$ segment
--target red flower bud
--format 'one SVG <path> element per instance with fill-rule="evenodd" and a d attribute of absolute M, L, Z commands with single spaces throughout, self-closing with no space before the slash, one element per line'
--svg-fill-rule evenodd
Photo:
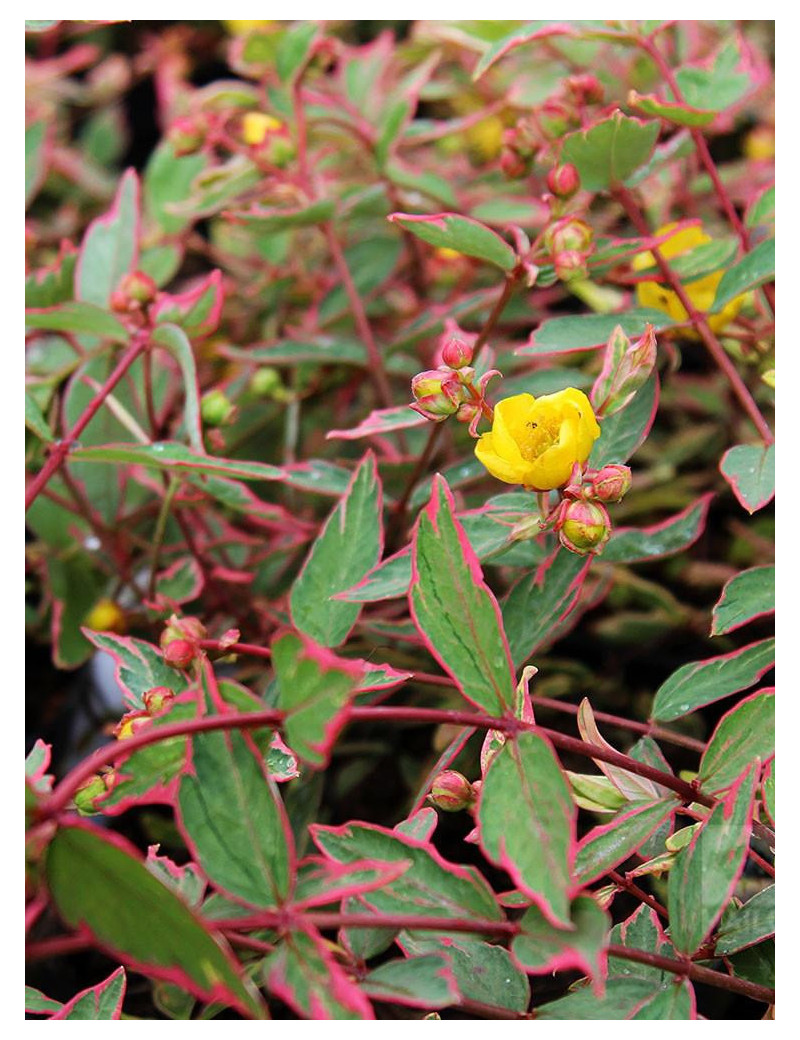
<path fill-rule="evenodd" d="M 546 247 L 553 256 L 559 253 L 573 251 L 588 253 L 593 241 L 593 230 L 586 222 L 576 217 L 564 217 L 549 226 L 545 232 L 543 241 Z"/>
<path fill-rule="evenodd" d="M 624 465 L 610 464 L 595 473 L 591 479 L 591 487 L 594 497 L 605 503 L 611 503 L 620 501 L 630 488 L 632 480 L 630 468 Z"/>
<path fill-rule="evenodd" d="M 547 185 L 550 192 L 558 198 L 563 199 L 569 199 L 577 192 L 580 186 L 580 178 L 576 168 L 571 162 L 551 169 L 547 177 Z"/>
<path fill-rule="evenodd" d="M 441 355 L 443 364 L 453 369 L 460 369 L 471 364 L 473 357 L 473 348 L 454 336 L 444 345 Z"/>
<path fill-rule="evenodd" d="M 605 92 L 602 84 L 595 75 L 588 74 L 569 76 L 565 81 L 566 89 L 576 101 L 586 104 L 599 103 L 603 101 Z"/>
<path fill-rule="evenodd" d="M 175 639 L 163 645 L 163 656 L 165 663 L 177 669 L 185 669 L 191 664 L 195 657 L 196 653 L 195 645 L 183 639 Z"/>
<path fill-rule="evenodd" d="M 123 276 L 118 285 L 111 295 L 111 309 L 119 313 L 127 313 L 138 310 L 154 301 L 158 292 L 157 286 L 153 279 L 143 272 L 137 271 Z"/>
<path fill-rule="evenodd" d="M 557 277 L 565 282 L 588 278 L 588 273 L 585 254 L 576 250 L 569 250 L 555 255 L 554 264 Z"/>
<path fill-rule="evenodd" d="M 146 711 L 150 715 L 156 714 L 171 703 L 175 696 L 174 692 L 169 688 L 165 686 L 158 686 L 145 691 L 143 695 L 143 700 Z"/>
<path fill-rule="evenodd" d="M 176 157 L 186 156 L 197 152 L 202 146 L 205 140 L 207 127 L 200 120 L 186 117 L 182 117 L 175 121 L 168 130 L 167 137 L 171 144 Z"/>
<path fill-rule="evenodd" d="M 580 499 L 572 501 L 565 500 L 556 524 L 561 545 L 570 551 L 580 555 L 600 552 L 610 537 L 611 531 L 611 520 L 605 507 L 595 502 Z"/>
<path fill-rule="evenodd" d="M 574 113 L 564 102 L 557 99 L 548 99 L 541 107 L 538 112 L 538 121 L 542 132 L 548 140 L 555 140 L 563 136 L 570 128 L 574 121 Z"/>
<path fill-rule="evenodd" d="M 474 794 L 472 785 L 460 772 L 448 770 L 441 773 L 434 779 L 429 797 L 432 804 L 443 811 L 456 812 L 470 807 L 474 801 Z"/>
<path fill-rule="evenodd" d="M 410 406 L 417 412 L 434 421 L 440 421 L 457 412 L 459 406 L 466 398 L 466 392 L 456 373 L 445 369 L 436 369 L 419 373 L 411 380 L 411 389 L 416 402 Z"/>
<path fill-rule="evenodd" d="M 517 180 L 529 175 L 531 173 L 533 161 L 531 157 L 522 157 L 515 149 L 508 147 L 503 147 L 500 158 L 500 168 L 507 180 Z"/>

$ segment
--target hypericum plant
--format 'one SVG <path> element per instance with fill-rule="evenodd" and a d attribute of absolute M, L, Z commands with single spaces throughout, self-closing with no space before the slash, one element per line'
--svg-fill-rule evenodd
<path fill-rule="evenodd" d="M 54 1018 L 312 1018 L 665 1019 L 771 1017 L 774 1000 L 774 689 L 761 684 L 773 666 L 773 500 L 774 226 L 771 23 L 673 22 L 297 22 L 27 22 L 26 236 L 27 618 L 29 637 L 59 672 L 38 664 L 26 771 L 28 1012 Z M 113 663 L 114 678 L 95 722 L 63 710 L 65 674 L 78 668 L 89 683 Z"/>

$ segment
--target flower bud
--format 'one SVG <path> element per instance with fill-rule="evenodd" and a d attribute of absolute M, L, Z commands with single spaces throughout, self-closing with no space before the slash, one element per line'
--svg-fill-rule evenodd
<path fill-rule="evenodd" d="M 597 503 L 579 499 L 565 502 L 556 526 L 561 544 L 565 549 L 580 555 L 600 552 L 610 537 L 611 531 L 611 520 L 605 507 Z"/>
<path fill-rule="evenodd" d="M 126 623 L 125 615 L 118 605 L 108 598 L 104 598 L 97 602 L 85 619 L 84 626 L 94 631 L 109 631 L 119 633 L 125 633 Z"/>
<path fill-rule="evenodd" d="M 443 364 L 452 369 L 458 370 L 470 365 L 473 359 L 473 349 L 463 341 L 453 336 L 444 346 L 441 355 Z"/>
<path fill-rule="evenodd" d="M 593 229 L 584 221 L 575 217 L 564 217 L 549 226 L 545 232 L 543 240 L 545 246 L 552 255 L 572 251 L 587 253 L 592 245 L 593 237 Z"/>
<path fill-rule="evenodd" d="M 569 199 L 577 192 L 580 186 L 580 178 L 576 168 L 571 162 L 551 169 L 547 177 L 547 185 L 550 192 L 558 198 L 563 199 Z"/>
<path fill-rule="evenodd" d="M 251 393 L 259 397 L 270 397 L 278 388 L 282 386 L 282 381 L 279 373 L 276 368 L 269 366 L 264 366 L 257 369 L 250 378 L 249 385 L 249 389 Z"/>
<path fill-rule="evenodd" d="M 570 128 L 574 119 L 573 113 L 565 103 L 556 99 L 548 99 L 541 107 L 538 112 L 538 121 L 543 135 L 549 140 L 555 140 L 563 136 Z"/>
<path fill-rule="evenodd" d="M 166 664 L 177 669 L 185 669 L 191 664 L 195 657 L 195 648 L 189 641 L 182 639 L 176 639 L 167 643 L 163 647 L 163 657 Z"/>
<path fill-rule="evenodd" d="M 124 715 L 112 732 L 118 740 L 122 740 L 131 737 L 150 722 L 150 715 L 145 711 L 130 711 Z"/>
<path fill-rule="evenodd" d="M 533 165 L 533 158 L 523 156 L 514 149 L 508 146 L 504 146 L 501 153 L 500 160 L 500 167 L 503 174 L 508 180 L 517 180 L 527 176 L 531 173 Z"/>
<path fill-rule="evenodd" d="M 143 272 L 137 271 L 123 276 L 110 298 L 111 309 L 119 313 L 126 313 L 139 310 L 154 301 L 158 292 L 157 286 L 153 279 Z"/>
<path fill-rule="evenodd" d="M 472 784 L 459 772 L 452 770 L 448 770 L 441 773 L 434 779 L 429 797 L 432 804 L 443 811 L 454 812 L 469 808 L 474 803 L 474 794 Z"/>
<path fill-rule="evenodd" d="M 569 250 L 555 255 L 554 261 L 555 271 L 558 278 L 566 283 L 575 280 L 585 280 L 588 276 L 588 271 L 585 254 L 576 250 Z"/>
<path fill-rule="evenodd" d="M 163 650 L 167 643 L 176 640 L 186 640 L 190 642 L 196 642 L 205 638 L 207 633 L 205 627 L 199 619 L 191 616 L 181 618 L 173 613 L 168 620 L 160 639 L 160 644 Z"/>
<path fill-rule="evenodd" d="M 580 103 L 587 104 L 599 103 L 603 101 L 605 92 L 602 84 L 596 76 L 589 74 L 570 76 L 565 81 L 566 89 L 574 99 Z"/>
<path fill-rule="evenodd" d="M 460 405 L 466 398 L 465 390 L 455 373 L 444 370 L 429 370 L 418 374 L 412 379 L 411 388 L 416 403 L 410 407 L 426 417 L 439 422 L 456 413 Z"/>
<path fill-rule="evenodd" d="M 460 405 L 456 414 L 457 421 L 464 423 L 472 423 L 473 421 L 480 412 L 480 407 L 478 403 L 474 401 L 466 401 Z"/>
<path fill-rule="evenodd" d="M 247 144 L 253 146 L 260 146 L 269 134 L 281 130 L 283 126 L 282 122 L 273 116 L 260 112 L 248 112 L 243 116 L 241 126 L 241 138 Z"/>
<path fill-rule="evenodd" d="M 211 426 L 221 426 L 229 424 L 235 419 L 237 409 L 222 391 L 215 389 L 204 394 L 201 400 L 201 415 L 204 422 Z"/>
<path fill-rule="evenodd" d="M 180 157 L 195 153 L 201 148 L 205 141 L 207 129 L 203 122 L 192 118 L 183 117 L 176 120 L 168 130 L 167 138 L 172 145 L 175 156 Z"/>
<path fill-rule="evenodd" d="M 605 503 L 619 502 L 630 488 L 632 480 L 630 468 L 624 465 L 610 464 L 605 466 L 591 477 L 591 487 L 594 497 Z"/>
<path fill-rule="evenodd" d="M 98 774 L 89 779 L 76 791 L 73 799 L 75 807 L 80 815 L 93 815 L 99 811 L 96 805 L 96 800 L 105 794 L 108 789 L 103 777 Z"/>
<path fill-rule="evenodd" d="M 143 702 L 146 710 L 149 715 L 155 715 L 171 703 L 175 696 L 174 691 L 165 686 L 158 686 L 145 691 L 143 695 Z"/>

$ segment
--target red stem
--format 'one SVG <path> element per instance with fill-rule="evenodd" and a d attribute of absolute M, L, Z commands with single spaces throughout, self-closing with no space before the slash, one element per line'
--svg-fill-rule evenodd
<path fill-rule="evenodd" d="M 74 934 L 54 937 L 26 944 L 25 953 L 26 961 L 40 960 L 75 953 L 92 948 L 94 944 L 88 936 L 81 934 Z"/>
<path fill-rule="evenodd" d="M 654 246 L 651 251 L 664 279 L 679 299 L 713 359 L 726 375 L 736 396 L 753 422 L 766 445 L 774 443 L 774 436 L 735 366 L 710 328 L 703 313 L 696 309 L 678 277 L 671 269 L 659 249 Z M 641 234 L 650 234 L 649 228 L 631 192 L 623 186 L 619 186 L 614 194 L 625 210 L 630 220 Z"/>
<path fill-rule="evenodd" d="M 264 911 L 245 917 L 213 920 L 208 923 L 216 928 L 241 930 L 266 928 L 291 929 L 294 921 L 299 919 L 320 929 L 357 928 L 417 929 L 422 930 L 468 932 L 499 937 L 513 936 L 519 933 L 521 927 L 516 922 L 406 914 L 341 913 L 324 911 L 296 912 L 286 911 Z"/>
<path fill-rule="evenodd" d="M 136 338 L 126 350 L 109 377 L 64 439 L 57 442 L 53 447 L 42 469 L 30 482 L 26 490 L 25 507 L 27 511 L 51 478 L 58 470 L 81 433 L 99 410 L 108 395 L 121 380 L 133 363 L 146 348 L 148 341 L 144 338 Z"/>
<path fill-rule="evenodd" d="M 658 913 L 664 920 L 668 920 L 668 912 L 666 908 L 632 881 L 615 870 L 609 870 L 608 876 L 618 888 L 622 889 L 643 902 Z"/>
<path fill-rule="evenodd" d="M 243 643 L 223 644 L 218 640 L 204 639 L 206 640 L 199 640 L 198 644 L 202 649 L 223 654 L 246 654 L 252 656 L 263 658 L 271 658 L 271 651 L 269 648 Z"/>

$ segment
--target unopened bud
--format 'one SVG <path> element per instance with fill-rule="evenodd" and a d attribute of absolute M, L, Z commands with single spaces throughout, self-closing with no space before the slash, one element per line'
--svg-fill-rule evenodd
<path fill-rule="evenodd" d="M 158 292 L 158 288 L 154 280 L 148 275 L 141 271 L 137 271 L 123 276 L 110 298 L 111 309 L 119 313 L 126 313 L 139 310 L 154 301 Z"/>
<path fill-rule="evenodd" d="M 565 549 L 580 555 L 600 552 L 610 537 L 611 531 L 611 522 L 607 510 L 600 504 L 583 500 L 566 501 L 556 526 L 561 544 Z"/>
<path fill-rule="evenodd" d="M 452 770 L 448 770 L 441 773 L 434 779 L 429 797 L 432 804 L 443 811 L 456 812 L 469 808 L 475 799 L 472 784 L 459 772 Z"/>
<path fill-rule="evenodd" d="M 171 703 L 175 696 L 174 691 L 165 686 L 158 686 L 145 691 L 143 695 L 143 702 L 146 710 L 149 715 L 155 715 Z"/>
<path fill-rule="evenodd" d="M 588 271 L 585 254 L 576 250 L 569 250 L 555 255 L 554 262 L 555 271 L 558 278 L 565 282 L 577 280 L 585 280 L 588 276 Z"/>
<path fill-rule="evenodd" d="M 586 222 L 576 217 L 564 217 L 549 226 L 543 236 L 544 245 L 553 256 L 562 253 L 573 251 L 587 253 L 592 245 L 593 237 L 593 230 Z"/>
<path fill-rule="evenodd" d="M 117 725 L 113 730 L 113 734 L 119 741 L 131 737 L 150 722 L 150 715 L 145 711 L 132 711 L 125 714 Z"/>
<path fill-rule="evenodd" d="M 474 352 L 472 346 L 457 338 L 453 337 L 443 346 L 441 355 L 443 364 L 452 369 L 459 370 L 471 364 Z"/>
<path fill-rule="evenodd" d="M 174 640 L 186 640 L 190 642 L 196 642 L 206 638 L 206 628 L 198 618 L 190 616 L 182 617 L 172 614 L 166 623 L 165 628 L 161 635 L 160 642 L 162 649 L 170 642 Z"/>
<path fill-rule="evenodd" d="M 96 800 L 106 794 L 107 788 L 103 778 L 99 775 L 95 775 L 76 791 L 73 799 L 75 807 L 80 815 L 84 816 L 95 814 L 99 811 L 96 805 Z"/>
<path fill-rule="evenodd" d="M 215 389 L 203 395 L 201 402 L 201 415 L 204 422 L 211 426 L 221 426 L 229 424 L 234 420 L 237 409 L 222 391 Z"/>
<path fill-rule="evenodd" d="M 580 178 L 576 168 L 571 162 L 551 169 L 547 177 L 547 185 L 550 192 L 560 199 L 569 199 L 577 192 L 580 186 Z"/>
<path fill-rule="evenodd" d="M 474 401 L 466 401 L 460 405 L 456 414 L 457 421 L 464 423 L 472 423 L 480 412 L 480 407 L 478 403 Z"/>
<path fill-rule="evenodd" d="M 500 168 L 507 180 L 517 180 L 526 177 L 531 173 L 533 165 L 533 158 L 523 156 L 513 148 L 508 146 L 504 146 L 501 153 L 500 160 Z"/>
<path fill-rule="evenodd" d="M 251 393 L 259 397 L 270 397 L 282 384 L 280 374 L 276 368 L 269 366 L 265 366 L 257 369 L 250 378 L 249 385 L 249 389 Z"/>
<path fill-rule="evenodd" d="M 541 106 L 538 112 L 538 121 L 542 132 L 548 140 L 555 140 L 563 136 L 570 128 L 574 120 L 573 112 L 565 103 L 556 99 L 550 99 Z"/>
<path fill-rule="evenodd" d="M 619 502 L 630 488 L 632 480 L 630 468 L 624 465 L 610 464 L 605 466 L 591 477 L 591 486 L 594 497 L 605 503 Z"/>
<path fill-rule="evenodd" d="M 596 76 L 589 74 L 570 76 L 565 81 L 566 89 L 576 101 L 585 104 L 599 103 L 603 101 L 605 93 L 603 85 Z"/>
<path fill-rule="evenodd" d="M 177 669 L 185 669 L 191 664 L 195 657 L 195 648 L 192 643 L 182 639 L 169 641 L 163 648 L 163 656 L 165 663 Z"/>
<path fill-rule="evenodd" d="M 207 128 L 202 122 L 192 118 L 184 117 L 175 121 L 168 130 L 167 138 L 172 145 L 175 156 L 180 157 L 195 153 L 201 148 L 205 141 Z"/>
<path fill-rule="evenodd" d="M 457 412 L 460 404 L 466 399 L 465 390 L 458 377 L 453 372 L 440 370 L 429 370 L 418 374 L 412 379 L 411 388 L 416 403 L 410 406 L 422 415 L 435 421 L 440 421 Z"/>

